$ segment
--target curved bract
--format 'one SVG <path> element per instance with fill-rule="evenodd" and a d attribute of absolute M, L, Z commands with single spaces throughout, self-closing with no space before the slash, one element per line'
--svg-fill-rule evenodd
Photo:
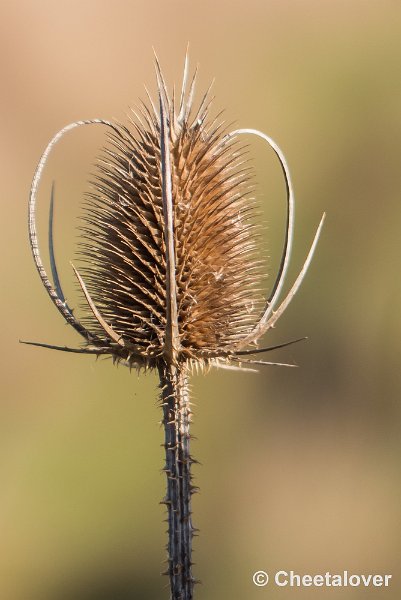
<path fill-rule="evenodd" d="M 78 121 L 64 127 L 50 140 L 39 161 L 35 171 L 31 186 L 28 209 L 29 238 L 32 252 L 35 264 L 43 284 L 51 299 L 66 321 L 70 324 L 88 341 L 96 339 L 96 336 L 91 334 L 76 318 L 67 304 L 62 292 L 54 257 L 53 246 L 53 217 L 54 185 L 52 189 L 49 223 L 49 247 L 50 253 L 52 274 L 55 281 L 54 286 L 49 279 L 40 256 L 38 241 L 36 222 L 36 205 L 38 188 L 41 177 L 48 158 L 54 146 L 65 134 L 74 129 L 81 126 L 95 124 L 105 125 L 114 128 L 113 123 L 99 119 Z"/>

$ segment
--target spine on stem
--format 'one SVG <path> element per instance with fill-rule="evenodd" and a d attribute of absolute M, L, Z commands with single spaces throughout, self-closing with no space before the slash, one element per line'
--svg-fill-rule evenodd
<path fill-rule="evenodd" d="M 170 577 L 171 600 L 192 600 L 195 581 L 192 574 L 192 541 L 194 532 L 191 516 L 191 496 L 196 488 L 192 484 L 191 465 L 195 462 L 190 455 L 190 428 L 191 412 L 189 404 L 188 383 L 188 375 L 186 366 L 182 365 L 177 367 L 165 364 L 159 368 L 165 439 L 164 445 L 166 456 L 165 472 L 167 479 L 167 492 L 163 503 L 167 505 L 168 519 L 168 568 L 166 572 Z"/>

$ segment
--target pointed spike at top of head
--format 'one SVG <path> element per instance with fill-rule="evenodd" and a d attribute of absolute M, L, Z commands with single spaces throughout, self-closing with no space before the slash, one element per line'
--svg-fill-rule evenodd
<path fill-rule="evenodd" d="M 188 43 L 186 52 L 184 65 L 182 85 L 181 92 L 178 118 L 177 118 L 179 125 L 182 125 L 185 117 L 185 108 L 184 104 L 187 84 L 188 79 L 189 63 L 189 45 Z"/>
<path fill-rule="evenodd" d="M 198 64 L 195 69 L 193 77 L 191 82 L 189 91 L 187 101 L 185 105 L 184 116 L 184 121 L 188 121 L 190 112 L 192 107 L 195 90 L 196 82 L 198 71 Z"/>
<path fill-rule="evenodd" d="M 153 113 L 153 115 L 151 116 L 157 117 L 158 114 L 157 111 L 156 107 L 154 103 L 151 95 L 146 85 L 145 84 L 144 88 L 148 99 L 152 109 Z"/>
<path fill-rule="evenodd" d="M 164 95 L 165 100 L 167 105 L 167 115 L 171 108 L 171 101 L 168 92 L 168 90 L 162 71 L 158 57 L 154 49 L 153 48 L 154 53 L 156 73 L 157 82 L 158 84 L 159 93 Z"/>
<path fill-rule="evenodd" d="M 207 115 L 208 107 L 208 103 L 210 103 L 209 96 L 211 90 L 214 84 L 215 80 L 214 77 L 211 82 L 202 99 L 196 114 L 193 120 L 194 125 L 195 124 L 199 124 L 199 121 L 203 121 L 206 115 Z"/>

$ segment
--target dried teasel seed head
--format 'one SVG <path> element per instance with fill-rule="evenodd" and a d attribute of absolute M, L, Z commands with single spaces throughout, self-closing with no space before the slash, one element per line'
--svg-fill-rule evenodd
<path fill-rule="evenodd" d="M 152 366 L 165 354 L 169 303 L 175 305 L 176 336 L 173 349 L 177 361 L 197 360 L 206 361 L 224 354 L 251 332 L 264 305 L 260 291 L 262 276 L 253 201 L 249 198 L 251 171 L 235 137 L 222 144 L 221 125 L 208 121 L 209 104 L 205 102 L 194 112 L 190 100 L 183 98 L 179 116 L 161 83 L 162 111 L 142 109 L 141 122 L 135 119 L 131 128 L 118 125 L 109 137 L 109 144 L 98 166 L 94 181 L 94 190 L 85 211 L 81 255 L 88 265 L 81 271 L 91 298 L 105 320 L 132 351 L 135 361 Z M 166 218 L 164 202 L 163 152 L 170 171 L 171 223 Z M 172 241 L 173 285 L 168 290 L 168 245 Z M 93 314 L 87 326 L 101 336 L 104 331 Z M 163 109 L 166 131 L 163 131 Z"/>
<path fill-rule="evenodd" d="M 38 344 L 69 351 L 112 355 L 114 359 L 136 367 L 159 368 L 164 364 L 177 365 L 184 362 L 195 367 L 211 364 L 222 366 L 227 363 L 282 364 L 248 360 L 242 356 L 264 350 L 255 348 L 262 335 L 275 324 L 299 288 L 311 260 L 323 223 L 322 219 L 304 265 L 293 286 L 277 308 L 289 262 L 293 233 L 294 199 L 289 171 L 283 153 L 270 138 L 257 130 L 242 129 L 226 134 L 223 123 L 209 117 L 211 101 L 207 90 L 198 106 L 193 103 L 196 73 L 188 87 L 188 58 L 186 56 L 182 89 L 177 107 L 174 92 L 170 98 L 157 58 L 158 104 L 151 100 L 131 116 L 129 126 L 99 120 L 79 121 L 64 128 L 52 139 L 41 158 L 32 183 L 29 210 L 30 239 L 34 260 L 44 285 L 61 314 L 86 339 L 86 347 L 77 350 Z M 73 267 L 89 311 L 83 322 L 79 322 L 66 302 L 60 283 L 54 258 L 52 228 L 52 198 L 49 238 L 51 265 L 54 284 L 50 282 L 40 258 L 36 231 L 35 210 L 37 189 L 46 160 L 55 143 L 68 131 L 76 127 L 96 123 L 109 128 L 108 141 L 94 173 L 93 188 L 85 207 L 79 256 L 84 265 L 80 273 Z M 285 177 L 287 192 L 287 226 L 281 264 L 269 297 L 262 301 L 261 290 L 264 275 L 260 258 L 259 234 L 254 201 L 251 197 L 252 173 L 239 138 L 241 134 L 256 135 L 268 143 L 278 157 Z"/>

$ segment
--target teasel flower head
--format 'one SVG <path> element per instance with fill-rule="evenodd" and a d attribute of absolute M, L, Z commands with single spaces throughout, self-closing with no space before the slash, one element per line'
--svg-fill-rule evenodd
<path fill-rule="evenodd" d="M 219 118 L 211 118 L 210 87 L 197 105 L 194 99 L 196 72 L 189 82 L 187 55 L 179 100 L 169 94 L 157 57 L 156 64 L 158 99 L 154 103 L 150 96 L 137 112 L 132 111 L 129 126 L 98 119 L 75 122 L 61 130 L 49 143 L 38 165 L 32 184 L 29 208 L 30 242 L 36 266 L 50 297 L 63 316 L 85 340 L 84 347 L 76 349 L 40 344 L 47 347 L 95 355 L 107 354 L 131 367 L 155 368 L 164 363 L 176 365 L 183 363 L 195 367 L 210 365 L 235 367 L 245 363 L 281 364 L 249 359 L 248 355 L 281 347 L 259 348 L 257 343 L 281 316 L 299 287 L 311 260 L 323 220 L 320 224 L 303 268 L 286 297 L 279 302 L 290 258 L 294 221 L 294 199 L 288 167 L 280 149 L 268 136 L 254 129 L 240 129 L 228 133 Z M 85 265 L 80 272 L 73 266 L 89 314 L 80 321 L 67 303 L 60 282 L 53 251 L 53 191 L 49 218 L 49 245 L 53 284 L 47 275 L 39 253 L 35 217 L 37 188 L 48 156 L 56 142 L 71 129 L 88 124 L 102 124 L 108 128 L 108 140 L 94 173 L 93 188 L 85 207 L 79 256 Z M 266 141 L 279 159 L 285 178 L 287 193 L 287 216 L 284 246 L 279 270 L 268 299 L 263 300 L 261 293 L 264 275 L 260 244 L 260 228 L 251 194 L 252 174 L 240 137 L 245 134 L 258 136 Z"/>

